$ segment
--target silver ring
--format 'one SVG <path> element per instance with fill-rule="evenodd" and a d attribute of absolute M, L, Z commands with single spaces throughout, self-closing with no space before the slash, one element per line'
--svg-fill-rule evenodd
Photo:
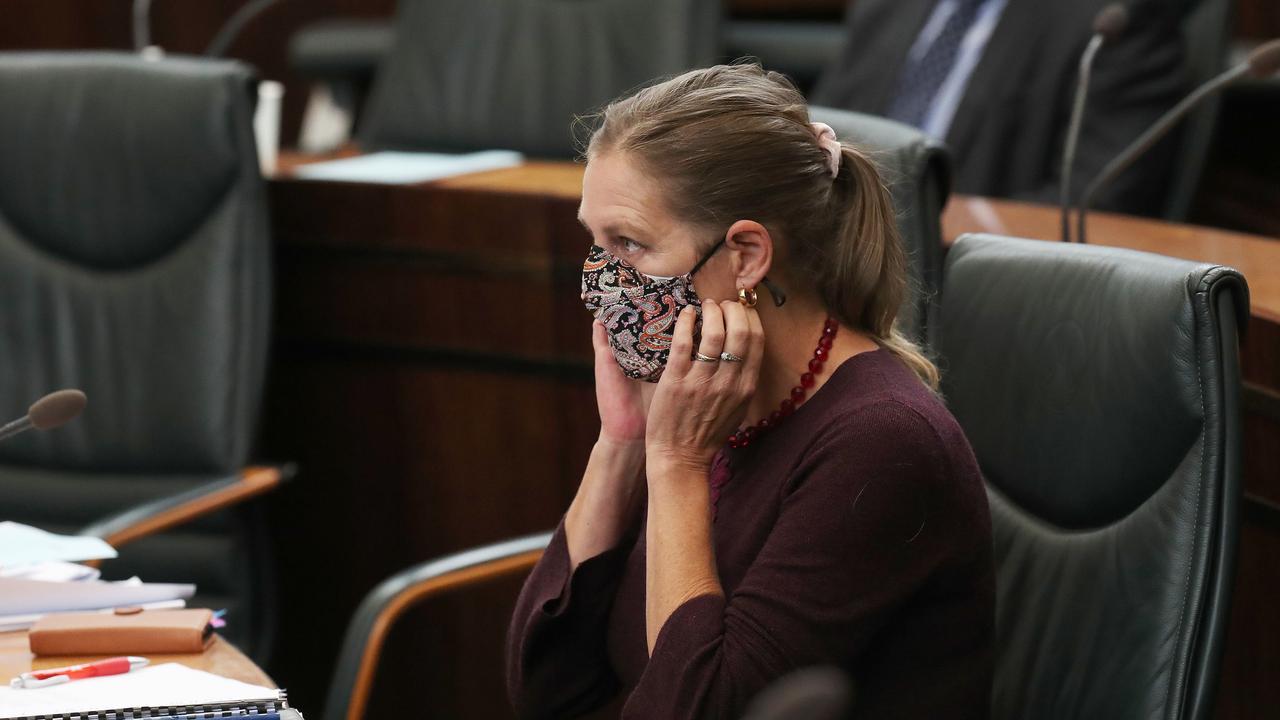
<path fill-rule="evenodd" d="M 726 351 L 721 353 L 720 359 L 727 362 L 743 362 L 743 358 L 739 356 Z"/>
<path fill-rule="evenodd" d="M 712 363 L 719 362 L 720 358 L 703 354 L 699 352 L 696 352 L 693 359 L 699 361 Z"/>

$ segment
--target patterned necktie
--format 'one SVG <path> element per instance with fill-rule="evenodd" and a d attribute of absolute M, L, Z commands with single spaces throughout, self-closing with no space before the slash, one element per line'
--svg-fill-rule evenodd
<path fill-rule="evenodd" d="M 939 89 L 952 70 L 962 44 L 977 15 L 979 8 L 986 0 L 958 0 L 957 6 L 946 21 L 944 27 L 922 55 L 913 62 L 909 60 L 902 70 L 898 85 L 898 92 L 888 112 L 889 118 L 920 128 Z"/>

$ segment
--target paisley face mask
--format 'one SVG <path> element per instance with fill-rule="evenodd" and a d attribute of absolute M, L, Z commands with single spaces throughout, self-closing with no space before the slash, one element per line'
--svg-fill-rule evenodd
<path fill-rule="evenodd" d="M 582 280 L 582 298 L 586 306 L 604 325 L 616 360 L 627 377 L 648 382 L 657 382 L 664 371 L 670 351 L 676 320 L 683 307 L 694 305 L 698 318 L 697 328 L 701 323 L 701 304 L 693 285 L 692 276 L 715 254 L 724 240 L 714 246 L 687 274 L 673 277 L 648 276 L 599 246 L 592 247 L 584 264 Z"/>

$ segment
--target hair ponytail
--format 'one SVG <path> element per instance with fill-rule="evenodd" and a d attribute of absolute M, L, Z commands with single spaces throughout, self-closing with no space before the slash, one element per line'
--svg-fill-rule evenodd
<path fill-rule="evenodd" d="M 939 370 L 913 341 L 895 328 L 898 312 L 909 291 L 906 254 L 897 227 L 891 195 L 874 163 L 859 148 L 843 143 L 840 170 L 831 196 L 840 222 L 835 234 L 832 262 L 817 267 L 819 288 L 827 305 L 843 321 L 868 333 L 918 375 L 927 386 L 936 391 L 939 385 Z"/>

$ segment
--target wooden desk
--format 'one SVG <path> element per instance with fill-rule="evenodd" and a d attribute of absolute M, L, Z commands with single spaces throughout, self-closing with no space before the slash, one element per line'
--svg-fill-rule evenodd
<path fill-rule="evenodd" d="M 1251 298 L 1251 315 L 1270 323 L 1280 324 L 1280 240 L 1209 228 L 1169 223 L 1142 218 L 1093 212 L 1089 217 L 1088 240 L 1093 244 L 1133 249 L 1197 261 L 1227 265 L 1240 270 L 1248 280 Z M 943 217 L 943 233 L 948 243 L 963 233 L 981 232 L 1037 239 L 1058 240 L 1060 236 L 1060 216 L 1057 209 L 1040 205 L 958 195 L 948 204 Z"/>
<path fill-rule="evenodd" d="M 470 546 L 553 527 L 570 501 L 598 429 L 592 390 L 588 317 L 578 299 L 581 262 L 590 240 L 576 221 L 582 168 L 565 162 L 534 164 L 406 187 L 275 179 L 269 188 L 278 254 L 276 344 L 265 417 L 265 456 L 296 458 L 302 469 L 299 480 L 270 499 L 275 517 L 298 519 L 277 524 L 283 587 L 314 587 L 318 577 L 330 588 L 285 615 L 275 670 L 301 706 L 319 710 L 342 629 L 362 596 L 379 580 L 415 562 Z M 1248 708 L 1280 707 L 1280 632 L 1270 599 L 1280 595 L 1280 575 L 1270 562 L 1280 551 L 1280 255 L 1280 241 L 1099 214 L 1090 225 L 1094 241 L 1232 265 L 1244 272 L 1253 290 L 1252 317 L 1241 355 L 1246 379 L 1246 505 L 1236 597 L 1217 717 L 1250 718 Z M 507 717 L 498 649 L 514 594 L 506 591 L 428 608 L 396 634 L 383 667 L 402 668 L 406 676 L 378 678 L 372 714 L 413 709 L 415 692 L 430 695 L 440 716 Z M 1056 238 L 1058 213 L 1050 208 L 962 197 L 953 200 L 944 219 L 947 238 L 969 230 Z"/>
<path fill-rule="evenodd" d="M 148 655 L 153 664 L 176 662 L 197 669 L 249 683 L 276 688 L 274 681 L 234 646 L 216 635 L 204 653 L 175 655 Z M 29 652 L 26 631 L 0 633 L 0 682 L 5 682 L 21 673 L 33 670 L 61 667 L 102 659 L 109 656 L 51 657 L 35 657 Z"/>

